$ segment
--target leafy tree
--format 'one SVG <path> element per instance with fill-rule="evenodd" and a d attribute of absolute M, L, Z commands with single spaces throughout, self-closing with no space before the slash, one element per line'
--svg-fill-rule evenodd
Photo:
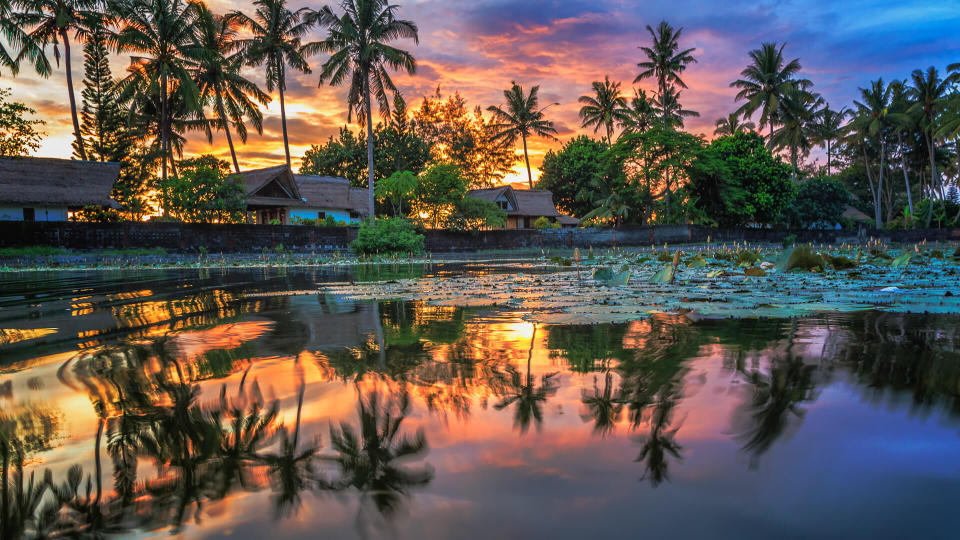
<path fill-rule="evenodd" d="M 278 89 L 281 112 L 281 122 L 286 160 L 287 166 L 291 165 L 285 109 L 286 71 L 288 67 L 303 73 L 311 72 L 305 57 L 311 52 L 309 45 L 301 43 L 301 39 L 317 22 L 310 9 L 305 7 L 292 11 L 286 7 L 286 0 L 254 0 L 255 12 L 252 17 L 236 11 L 235 16 L 242 26 L 248 29 L 252 36 L 238 41 L 238 47 L 242 50 L 247 64 L 253 66 L 264 66 L 266 74 L 266 84 L 268 92 Z"/>
<path fill-rule="evenodd" d="M 35 115 L 36 111 L 22 103 L 8 100 L 11 95 L 10 89 L 0 89 L 0 156 L 22 156 L 38 149 L 44 133 L 37 128 L 45 123 L 41 120 L 28 118 L 28 116 Z"/>
<path fill-rule="evenodd" d="M 375 189 L 378 200 L 382 200 L 387 201 L 391 204 L 394 217 L 403 217 L 403 208 L 404 202 L 409 202 L 417 188 L 418 180 L 416 175 L 409 171 L 397 171 L 385 179 L 377 182 Z"/>
<path fill-rule="evenodd" d="M 606 140 L 608 144 L 612 141 L 613 130 L 617 124 L 622 124 L 628 117 L 627 99 L 620 94 L 620 82 L 611 82 L 607 76 L 603 82 L 595 81 L 591 84 L 595 94 L 579 96 L 578 102 L 582 105 L 579 113 L 582 123 L 582 127 L 593 127 L 595 134 L 602 126 L 606 131 Z"/>
<path fill-rule="evenodd" d="M 412 21 L 397 18 L 396 13 L 400 6 L 388 4 L 387 0 L 342 0 L 341 7 L 344 11 L 342 16 L 335 15 L 329 5 L 322 8 L 318 15 L 321 24 L 330 28 L 327 38 L 310 46 L 312 50 L 329 53 L 330 57 L 323 65 L 320 77 L 320 84 L 328 82 L 334 87 L 348 81 L 348 123 L 355 112 L 361 124 L 366 124 L 367 136 L 368 201 L 370 215 L 374 215 L 374 142 L 371 99 L 377 99 L 382 116 L 389 114 L 388 92 L 398 93 L 387 69 L 402 70 L 411 75 L 416 72 L 416 61 L 410 53 L 389 44 L 397 39 L 411 39 L 418 44 L 418 28 Z"/>
<path fill-rule="evenodd" d="M 716 139 L 700 152 L 689 168 L 688 192 L 693 199 L 693 206 L 712 222 L 724 227 L 742 225 L 750 223 L 767 224 L 775 223 L 792 198 L 793 192 L 790 180 L 790 167 L 774 156 L 764 145 L 762 137 L 755 132 L 737 134 Z"/>
<path fill-rule="evenodd" d="M 494 124 L 485 119 L 478 106 L 471 112 L 464 98 L 458 93 L 444 98 L 438 88 L 433 96 L 425 96 L 419 108 L 414 112 L 413 121 L 415 131 L 429 146 L 433 162 L 451 163 L 457 165 L 471 188 L 485 188 L 496 184 L 512 171 L 516 158 L 515 152 L 508 142 L 495 138 L 497 130 Z"/>
<path fill-rule="evenodd" d="M 743 121 L 738 113 L 734 112 L 725 117 L 718 119 L 715 124 L 716 128 L 713 135 L 724 136 L 733 135 L 739 132 L 746 132 L 755 130 L 756 126 L 752 121 Z"/>
<path fill-rule="evenodd" d="M 84 45 L 85 67 L 84 87 L 81 93 L 82 98 L 81 117 L 81 133 L 85 147 L 85 152 L 81 152 L 75 140 L 73 144 L 75 156 L 86 155 L 90 160 L 112 162 L 120 162 L 129 154 L 133 141 L 126 124 L 126 116 L 119 105 L 116 85 L 111 72 L 107 47 L 107 30 L 101 27 L 91 32 L 87 41 Z"/>
<path fill-rule="evenodd" d="M 413 124 L 408 116 L 406 105 L 400 93 L 395 95 L 393 109 L 389 121 L 382 125 L 378 124 L 375 134 L 375 139 L 380 149 L 379 156 L 374 163 L 378 173 L 374 175 L 378 181 L 384 177 L 400 171 L 409 171 L 416 175 L 420 173 L 431 159 L 430 144 L 415 131 Z"/>
<path fill-rule="evenodd" d="M 494 126 L 497 131 L 495 138 L 514 144 L 518 137 L 522 140 L 530 188 L 533 189 L 532 176 L 527 146 L 527 139 L 534 135 L 555 139 L 556 130 L 552 122 L 545 119 L 544 112 L 546 108 L 539 108 L 539 85 L 533 86 L 528 94 L 524 94 L 522 87 L 512 80 L 510 89 L 504 91 L 506 106 L 491 106 L 487 108 L 499 123 Z"/>
<path fill-rule="evenodd" d="M 800 182 L 796 187 L 796 193 L 792 202 L 785 209 L 783 218 L 785 222 L 794 227 L 831 227 L 839 221 L 850 199 L 850 193 L 842 182 L 836 179 L 827 177 L 817 177 Z"/>
<path fill-rule="evenodd" d="M 731 83 L 730 86 L 739 90 L 736 96 L 736 101 L 747 101 L 737 112 L 743 116 L 750 116 L 758 110 L 762 111 L 759 121 L 760 126 L 767 125 L 769 129 L 768 143 L 772 149 L 774 126 L 779 122 L 780 102 L 788 92 L 799 86 L 813 84 L 806 80 L 797 80 L 795 77 L 802 67 L 798 59 L 786 62 L 782 54 L 785 44 L 778 47 L 775 43 L 763 43 L 759 49 L 752 50 L 749 54 L 751 62 L 741 73 L 741 78 Z"/>
<path fill-rule="evenodd" d="M 302 163 L 299 173 L 305 175 L 315 175 L 339 177 L 349 179 L 352 186 L 362 187 L 364 183 L 365 169 L 365 141 L 346 127 L 342 127 L 337 138 L 331 136 L 326 143 L 311 146 L 302 159 Z"/>
<path fill-rule="evenodd" d="M 688 88 L 680 76 L 688 65 L 697 61 L 692 54 L 695 48 L 680 50 L 679 41 L 684 28 L 675 29 L 665 21 L 661 21 L 656 30 L 647 24 L 646 28 L 652 39 L 652 43 L 650 47 L 645 46 L 639 47 L 648 59 L 637 64 L 641 71 L 633 82 L 637 83 L 650 77 L 657 81 L 659 104 L 669 103 L 667 96 L 669 89 L 673 87 Z M 671 124 L 668 119 L 669 107 L 661 107 L 660 111 L 664 128 Z"/>
<path fill-rule="evenodd" d="M 424 244 L 424 236 L 417 233 L 413 223 L 403 218 L 387 218 L 374 220 L 369 219 L 361 223 L 357 238 L 351 245 L 354 252 L 364 255 L 377 254 L 383 255 L 398 254 L 415 254 L 422 253 Z"/>
<path fill-rule="evenodd" d="M 608 147 L 600 141 L 581 135 L 567 142 L 558 151 L 550 150 L 545 156 L 536 188 L 551 191 L 555 205 L 565 213 L 575 216 L 582 216 L 590 212 L 594 207 L 588 197 L 594 178 L 602 172 L 603 166 L 602 154 Z"/>
<path fill-rule="evenodd" d="M 160 195 L 165 209 L 171 217 L 187 222 L 240 222 L 244 219 L 246 191 L 238 177 L 229 176 L 229 164 L 210 155 L 206 155 L 196 158 L 180 161 L 180 175 L 161 182 Z"/>
<path fill-rule="evenodd" d="M 450 227 L 454 229 L 463 230 L 496 229 L 505 227 L 506 219 L 506 212 L 499 208 L 495 203 L 474 197 L 466 196 L 455 205 L 455 212 L 450 222 Z"/>
<path fill-rule="evenodd" d="M 240 73 L 243 66 L 243 51 L 236 51 L 239 45 L 237 39 L 239 21 L 236 16 L 217 16 L 202 4 L 198 4 L 196 25 L 198 45 L 203 49 L 194 68 L 197 85 L 202 100 L 211 106 L 219 128 L 223 129 L 236 173 L 240 172 L 229 124 L 234 124 L 241 142 L 246 142 L 247 133 L 244 116 L 252 123 L 257 132 L 262 134 L 262 114 L 258 105 L 266 105 L 271 99 L 253 82 Z"/>
<path fill-rule="evenodd" d="M 466 196 L 467 186 L 457 165 L 440 163 L 432 165 L 421 174 L 414 193 L 413 202 L 413 210 L 415 215 L 434 228 L 440 228 L 455 214 L 456 206 Z"/>

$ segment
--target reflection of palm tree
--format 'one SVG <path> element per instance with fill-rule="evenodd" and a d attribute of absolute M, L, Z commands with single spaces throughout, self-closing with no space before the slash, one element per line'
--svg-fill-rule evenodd
<path fill-rule="evenodd" d="M 641 451 L 635 461 L 645 463 L 646 472 L 640 480 L 649 478 L 652 486 L 656 487 L 668 478 L 669 459 L 672 455 L 674 459 L 682 460 L 681 452 L 684 448 L 676 442 L 675 437 L 679 427 L 669 429 L 673 408 L 677 404 L 672 396 L 659 401 L 654 411 L 651 421 L 650 433 L 637 439 L 641 444 Z"/>
<path fill-rule="evenodd" d="M 329 458 L 338 466 L 341 477 L 334 485 L 341 489 L 353 487 L 361 494 L 361 507 L 357 525 L 362 524 L 365 506 L 371 504 L 379 514 L 389 519 L 399 510 L 410 489 L 428 484 L 432 479 L 433 473 L 429 465 L 419 468 L 411 468 L 403 464 L 421 458 L 427 452 L 428 446 L 423 429 L 418 429 L 413 439 L 401 434 L 399 429 L 410 409 L 409 396 L 404 392 L 398 400 L 383 400 L 378 392 L 373 392 L 365 400 L 361 394 L 359 402 L 359 431 L 345 421 L 339 427 L 331 426 L 331 446 L 338 454 Z"/>
<path fill-rule="evenodd" d="M 273 434 L 273 425 L 278 413 L 277 402 L 265 409 L 256 397 L 259 393 L 255 381 L 250 406 L 246 408 L 243 400 L 238 404 L 228 404 L 225 394 L 226 384 L 221 389 L 220 407 L 213 415 L 218 426 L 220 437 L 219 457 L 220 461 L 219 472 L 221 480 L 217 497 L 224 497 L 233 489 L 235 481 L 241 488 L 249 490 L 257 486 L 250 478 L 250 466 L 261 448 L 269 443 Z M 221 425 L 221 416 L 226 413 L 228 426 Z"/>
<path fill-rule="evenodd" d="M 588 412 L 581 415 L 583 421 L 594 420 L 594 433 L 605 437 L 608 433 L 612 431 L 621 416 L 623 405 L 614 395 L 613 388 L 613 378 L 611 373 L 607 372 L 604 376 L 604 386 L 602 391 L 598 388 L 596 377 L 594 377 L 594 385 L 592 394 L 585 390 L 583 393 L 582 402 Z"/>
<path fill-rule="evenodd" d="M 521 433 L 526 433 L 532 420 L 539 431 L 543 420 L 541 404 L 557 391 L 557 383 L 551 380 L 557 373 L 542 375 L 539 387 L 535 385 L 531 370 L 532 353 L 536 336 L 536 325 L 534 325 L 528 357 L 526 378 L 523 378 L 519 372 L 512 368 L 508 368 L 511 378 L 513 393 L 494 406 L 498 411 L 515 404 L 514 426 L 520 429 Z"/>

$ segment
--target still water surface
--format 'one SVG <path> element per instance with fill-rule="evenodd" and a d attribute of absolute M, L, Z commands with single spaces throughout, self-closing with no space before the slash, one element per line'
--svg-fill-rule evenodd
<path fill-rule="evenodd" d="M 0 280 L 0 412 L 5 481 L 10 484 L 1 513 L 3 537 L 81 533 L 144 537 L 178 535 L 187 538 L 614 538 L 659 537 L 738 538 L 956 538 L 960 489 L 960 317 L 869 312 L 785 320 L 691 320 L 679 315 L 660 315 L 633 323 L 584 326 L 539 325 L 526 321 L 525 313 L 501 309 L 437 307 L 414 302 L 356 303 L 316 292 L 324 283 L 500 271 L 480 266 L 435 265 L 359 269 L 12 274 Z M 56 491 L 42 487 L 46 470 Z"/>

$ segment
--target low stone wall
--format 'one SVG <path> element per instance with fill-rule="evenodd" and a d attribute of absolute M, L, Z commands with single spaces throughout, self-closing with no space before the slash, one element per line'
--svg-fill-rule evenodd
<path fill-rule="evenodd" d="M 196 253 L 205 250 L 210 253 L 257 253 L 278 248 L 300 252 L 326 252 L 347 250 L 357 234 L 357 228 L 266 225 L 220 225 L 164 223 L 119 223 L 23 222 L 0 221 L 0 247 L 53 246 L 76 250 L 112 250 L 161 248 L 170 252 Z M 438 230 L 425 232 L 426 251 L 438 253 L 490 250 L 542 249 L 656 245 L 713 242 L 782 242 L 784 238 L 794 234 L 799 242 L 829 243 L 862 242 L 874 237 L 892 242 L 960 241 L 960 229 L 939 229 L 896 231 L 775 230 L 769 229 L 718 229 L 689 225 L 667 225 L 652 227 L 629 227 L 613 229 L 535 229 L 468 232 Z"/>

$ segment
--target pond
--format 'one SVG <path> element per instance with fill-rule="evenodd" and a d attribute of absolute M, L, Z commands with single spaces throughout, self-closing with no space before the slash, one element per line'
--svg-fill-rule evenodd
<path fill-rule="evenodd" d="M 796 538 L 956 537 L 955 502 L 960 489 L 960 316 L 864 310 L 789 318 L 697 318 L 675 313 L 654 313 L 635 320 L 584 325 L 550 323 L 514 306 L 451 306 L 419 300 L 363 300 L 326 292 L 351 283 L 512 273 L 537 276 L 545 269 L 517 262 L 488 267 L 480 263 L 308 269 L 121 271 L 8 274 L 0 278 L 0 431 L 3 468 L 2 538 L 99 533 L 141 537 L 179 535 L 186 538 L 560 538 L 627 537 Z"/>

